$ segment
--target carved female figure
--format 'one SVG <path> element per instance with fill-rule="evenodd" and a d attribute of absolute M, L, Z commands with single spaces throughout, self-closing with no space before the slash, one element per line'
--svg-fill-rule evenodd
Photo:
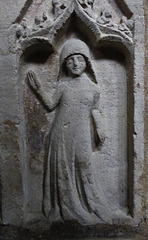
<path fill-rule="evenodd" d="M 40 82 L 32 71 L 29 71 L 27 75 L 30 85 L 50 111 L 54 110 L 56 107 L 56 114 L 50 136 L 48 157 L 45 168 L 43 205 L 44 213 L 48 217 L 50 222 L 57 221 L 77 220 L 79 222 L 84 225 L 89 224 L 94 224 L 104 222 L 111 223 L 112 213 L 98 183 L 96 185 L 94 173 L 92 157 L 93 153 L 92 151 L 90 122 L 92 117 L 94 118 L 97 133 L 101 142 L 103 142 L 102 131 L 98 108 L 99 102 L 99 92 L 95 75 L 91 62 L 88 48 L 86 44 L 79 40 L 70 40 L 64 44 L 60 57 L 60 80 L 59 80 L 54 94 L 51 96 L 43 91 L 42 86 Z M 91 75 L 91 79 L 87 73 L 87 72 Z"/>

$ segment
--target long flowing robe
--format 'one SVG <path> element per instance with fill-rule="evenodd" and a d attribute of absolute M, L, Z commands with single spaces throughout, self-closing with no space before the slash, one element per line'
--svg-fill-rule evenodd
<path fill-rule="evenodd" d="M 51 107 L 56 106 L 56 114 L 50 136 L 49 143 L 49 149 L 48 156 L 45 167 L 44 190 L 43 206 L 45 215 L 48 217 L 50 222 L 76 220 L 83 225 L 100 223 L 105 222 L 111 222 L 109 217 L 110 213 L 109 207 L 99 184 L 95 182 L 92 154 L 93 156 L 91 138 L 91 121 L 93 109 L 99 94 L 97 90 L 97 86 L 85 75 L 77 79 L 68 79 L 60 84 L 55 94 L 55 99 Z"/>

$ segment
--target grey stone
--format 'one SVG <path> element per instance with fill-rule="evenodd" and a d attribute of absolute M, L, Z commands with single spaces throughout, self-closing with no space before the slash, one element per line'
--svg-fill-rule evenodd
<path fill-rule="evenodd" d="M 96 237 L 97 228 L 105 224 L 106 230 L 109 224 L 114 232 L 117 225 L 123 230 L 141 228 L 141 223 L 145 222 L 147 213 L 146 154 L 144 138 L 144 115 L 145 103 L 144 99 L 145 57 L 145 44 L 144 39 L 145 29 L 143 1 L 109 1 L 105 0 L 87 1 L 74 0 L 68 1 L 21 1 L 17 3 L 1 3 L 0 50 L 1 95 L 0 112 L 1 151 L 1 181 L 0 188 L 1 222 L 26 228 L 44 230 L 49 229 L 52 223 L 60 221 L 65 224 L 69 221 L 74 220 L 85 226 L 97 225 L 93 233 Z"/>
<path fill-rule="evenodd" d="M 111 211 L 99 185 L 94 176 L 93 156 L 91 138 L 91 119 L 93 116 L 94 126 L 96 126 L 95 132 L 98 136 L 100 143 L 104 142 L 103 130 L 99 108 L 99 98 L 100 94 L 96 79 L 94 79 L 94 84 L 85 72 L 91 73 L 92 69 L 91 60 L 89 55 L 89 51 L 85 43 L 79 40 L 72 40 L 66 42 L 62 50 L 60 58 L 60 71 L 62 76 L 62 80 L 59 76 L 59 83 L 56 88 L 55 93 L 51 96 L 47 93 L 45 93 L 39 81 L 33 72 L 29 71 L 27 75 L 30 86 L 37 94 L 50 112 L 57 108 L 56 115 L 50 135 L 48 150 L 48 155 L 45 168 L 44 190 L 43 205 L 45 215 L 47 216 L 50 222 L 60 221 L 77 220 L 83 225 L 90 225 L 104 222 L 111 223 L 111 219 L 116 219 L 122 217 L 128 220 L 130 219 L 124 213 L 118 210 L 116 214 Z"/>

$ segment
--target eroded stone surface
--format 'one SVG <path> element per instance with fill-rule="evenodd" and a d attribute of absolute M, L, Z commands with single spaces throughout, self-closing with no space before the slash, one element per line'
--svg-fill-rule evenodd
<path fill-rule="evenodd" d="M 146 149 L 144 154 L 144 121 L 143 117 L 144 105 L 144 17 L 142 1 L 132 1 L 113 2 L 101 0 L 91 1 L 34 1 L 22 1 L 6 7 L 6 11 L 12 5 L 11 13 L 6 18 L 4 2 L 1 9 L 2 17 L 0 34 L 1 74 L 1 102 L 0 106 L 1 128 L 1 188 L 0 192 L 1 208 L 1 215 L 3 224 L 10 224 L 22 226 L 33 229 L 49 229 L 50 223 L 60 216 L 65 221 L 73 219 L 77 220 L 83 225 L 91 225 L 97 223 L 115 223 L 123 229 L 135 227 L 141 228 L 140 223 L 146 219 L 147 206 L 146 163 Z M 60 53 L 66 41 L 71 39 L 78 39 L 85 43 L 90 51 L 89 62 L 86 56 L 86 51 L 82 54 L 81 50 L 68 54 L 65 68 L 60 61 Z M 89 121 L 91 120 L 95 98 L 94 95 L 98 88 L 100 96 L 97 106 L 102 116 L 96 118 L 101 121 L 96 132 L 95 122 L 91 125 L 86 124 L 83 118 L 85 106 Z M 62 97 L 58 99 L 54 110 L 49 112 L 48 99 L 57 89 L 62 84 Z M 79 62 L 78 68 L 68 69 L 68 64 Z M 62 102 L 64 98 L 67 108 L 63 114 Z M 79 76 L 80 82 L 75 84 L 75 74 Z M 72 101 L 74 97 L 82 103 L 75 106 L 76 101 Z M 105 210 L 101 214 L 101 208 L 98 204 L 99 200 Z M 77 70 L 86 65 L 84 70 L 78 74 Z M 36 94 L 35 86 L 43 89 Z M 30 84 L 34 90 L 32 91 L 28 83 L 26 76 L 30 79 Z M 65 94 L 70 85 L 71 87 L 68 93 L 69 101 Z M 63 127 L 63 137 L 61 122 L 67 120 Z M 51 172 L 47 167 L 51 159 Z M 45 208 L 45 195 L 49 197 Z M 98 230 L 94 229 L 91 234 L 95 235 Z M 72 170 L 72 158 L 74 162 L 74 170 Z M 46 218 L 43 213 L 43 205 L 46 213 Z M 84 95 L 79 93 L 85 88 Z M 83 62 L 77 57 L 84 57 Z M 118 212 L 115 218 L 111 215 Z M 62 76 L 66 74 L 68 81 Z M 71 124 L 71 131 L 67 130 Z M 49 213 L 56 216 L 49 217 Z M 126 219 L 132 215 L 133 219 Z M 72 142 L 76 139 L 77 145 Z M 84 153 L 87 160 L 84 162 Z M 67 158 L 64 153 L 68 151 Z M 97 194 L 102 199 L 98 200 Z M 59 75 L 59 69 L 63 70 Z M 41 85 L 36 79 L 40 79 Z M 91 169 L 93 163 L 95 169 Z M 62 120 L 57 124 L 58 119 Z M 30 75 L 26 75 L 31 70 Z M 52 153 L 48 153 L 51 148 Z M 59 152 L 59 157 L 55 156 Z M 83 207 L 83 212 L 79 209 Z M 72 137 L 75 133 L 76 137 Z"/>
<path fill-rule="evenodd" d="M 95 73 L 91 61 L 88 48 L 84 42 L 72 39 L 64 44 L 60 57 L 59 83 L 56 87 L 55 92 L 51 95 L 45 92 L 40 82 L 34 72 L 29 71 L 27 77 L 30 85 L 40 99 L 50 112 L 57 108 L 56 114 L 50 134 L 47 150 L 48 154 L 45 165 L 43 206 L 45 215 L 51 223 L 57 221 L 77 220 L 83 225 L 88 225 L 100 223 L 112 223 L 112 220 L 122 217 L 129 220 L 125 213 L 117 209 L 117 211 L 111 211 L 100 185 L 96 178 L 93 163 L 93 155 L 91 139 L 91 130 L 92 120 L 94 123 L 94 134 L 98 136 L 98 144 L 103 143 L 105 138 L 104 133 L 99 106 L 99 102 L 100 94 Z M 90 74 L 93 69 L 93 81 L 89 78 L 86 72 Z"/>

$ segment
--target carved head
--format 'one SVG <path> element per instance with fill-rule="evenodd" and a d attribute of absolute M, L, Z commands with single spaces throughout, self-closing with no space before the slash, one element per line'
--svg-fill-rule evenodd
<path fill-rule="evenodd" d="M 85 71 L 86 67 L 86 61 L 83 55 L 79 54 L 75 54 L 70 56 L 66 59 L 66 68 L 68 72 L 68 75 L 71 76 L 79 76 Z"/>
<path fill-rule="evenodd" d="M 91 75 L 92 79 L 93 82 L 97 83 L 97 80 L 95 72 L 93 66 L 91 62 L 90 54 L 88 46 L 82 41 L 77 39 L 71 39 L 66 42 L 63 47 L 60 56 L 60 74 L 66 65 L 66 67 L 67 69 L 69 60 L 67 59 L 71 60 L 70 59 L 74 61 L 78 60 L 77 64 L 79 63 L 79 72 L 81 67 L 81 71 L 83 72 L 83 66 L 85 71 L 85 68 L 90 75 Z M 75 71 L 78 71 L 76 68 L 75 69 Z M 78 57 L 73 57 L 76 56 Z"/>

